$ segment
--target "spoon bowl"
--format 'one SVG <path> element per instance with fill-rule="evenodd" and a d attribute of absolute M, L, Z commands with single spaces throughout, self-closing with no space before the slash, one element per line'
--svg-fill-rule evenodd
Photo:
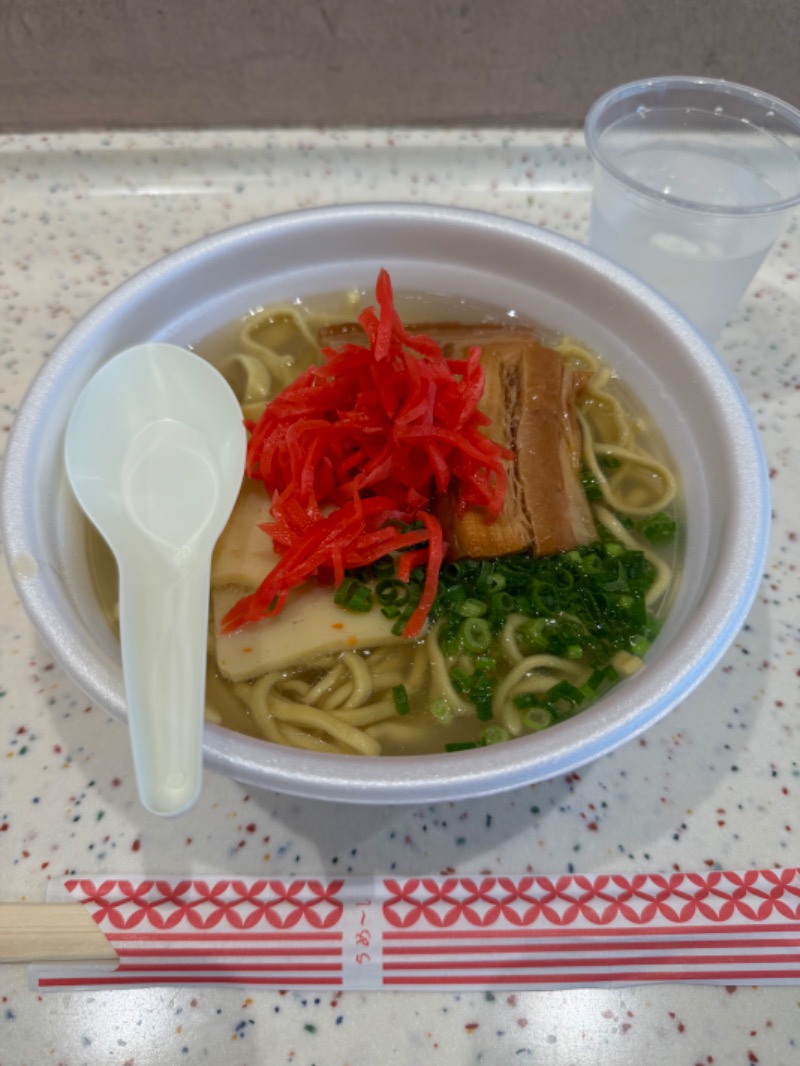
<path fill-rule="evenodd" d="M 196 801 L 201 781 L 208 605 L 211 554 L 235 501 L 243 476 L 246 439 L 239 405 L 227 382 L 212 366 L 191 352 L 171 344 L 151 343 L 129 348 L 104 365 L 82 391 L 69 419 L 65 441 L 65 462 L 68 478 L 79 503 L 106 540 L 117 561 L 120 577 L 119 619 L 124 683 L 137 782 L 141 801 L 153 814 L 181 814 Z"/>

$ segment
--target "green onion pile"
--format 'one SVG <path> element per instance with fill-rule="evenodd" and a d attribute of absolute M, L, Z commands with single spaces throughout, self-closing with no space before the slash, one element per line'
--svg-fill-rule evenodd
<path fill-rule="evenodd" d="M 513 697 L 528 732 L 534 732 L 573 715 L 619 680 L 611 661 L 620 650 L 641 658 L 658 633 L 659 621 L 646 607 L 646 596 L 656 573 L 643 551 L 628 548 L 601 526 L 597 543 L 548 557 L 533 557 L 525 553 L 488 560 L 464 559 L 445 565 L 440 572 L 438 591 L 430 613 L 444 655 L 450 660 L 469 661 L 470 667 L 454 666 L 449 673 L 454 689 L 473 706 L 478 720 L 491 723 L 493 698 L 502 659 L 498 638 L 512 614 L 527 618 L 516 628 L 516 639 L 522 656 L 547 655 L 582 663 L 588 670 L 587 680 L 578 686 L 562 679 L 542 694 L 527 693 Z M 370 567 L 349 574 L 335 594 L 335 601 L 349 610 L 366 611 L 376 605 L 393 623 L 393 632 L 399 635 L 419 602 L 426 574 L 422 567 L 412 570 L 408 583 L 397 578 L 393 557 L 386 556 Z M 654 544 L 664 544 L 675 538 L 676 523 L 668 514 L 659 513 L 638 521 L 636 530 Z M 479 741 L 447 745 L 447 750 L 460 750 L 510 739 L 504 727 L 487 723 Z M 393 693 L 397 714 L 409 713 L 408 697 L 402 684 Z M 443 721 L 452 714 L 444 701 L 435 701 L 431 713 Z"/>

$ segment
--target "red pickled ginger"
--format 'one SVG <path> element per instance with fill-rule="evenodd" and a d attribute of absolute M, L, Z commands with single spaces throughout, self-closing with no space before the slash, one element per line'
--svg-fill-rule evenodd
<path fill-rule="evenodd" d="M 484 508 L 490 520 L 502 510 L 507 478 L 504 462 L 511 454 L 480 431 L 489 421 L 477 408 L 485 387 L 479 347 L 470 348 L 466 359 L 445 359 L 440 346 L 427 336 L 409 334 L 395 309 L 390 276 L 382 269 L 375 288 L 379 311 L 368 307 L 358 318 L 369 342 L 324 350 L 324 364 L 308 369 L 269 403 L 257 423 L 245 423 L 250 433 L 246 462 L 246 476 L 263 481 L 272 498 L 272 522 L 263 525 L 281 558 L 256 591 L 242 598 L 222 620 L 226 633 L 281 610 L 291 589 L 314 577 L 319 583 L 340 585 L 346 570 L 362 567 L 399 548 L 414 547 L 414 564 L 426 566 L 426 579 L 419 603 L 403 634 L 412 638 L 420 632 L 436 594 L 438 575 L 445 549 L 441 526 L 430 510 L 435 497 L 449 491 L 460 514 L 472 507 Z"/>

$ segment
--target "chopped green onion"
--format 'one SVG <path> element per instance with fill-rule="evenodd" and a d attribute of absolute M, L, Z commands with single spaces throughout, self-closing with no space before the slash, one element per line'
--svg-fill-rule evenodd
<path fill-rule="evenodd" d="M 396 711 L 400 715 L 407 715 L 410 710 L 409 700 L 407 690 L 403 684 L 398 684 L 392 688 L 392 695 Z"/>
<path fill-rule="evenodd" d="M 454 667 L 450 672 L 450 678 L 454 688 L 461 694 L 468 694 L 470 683 L 470 675 L 465 671 L 458 667 Z"/>
<path fill-rule="evenodd" d="M 606 472 L 621 468 L 621 461 L 618 457 L 611 455 L 600 455 L 598 461 L 600 466 L 604 472 Z"/>
<path fill-rule="evenodd" d="M 636 523 L 636 530 L 653 544 L 665 544 L 670 542 L 674 539 L 677 529 L 677 524 L 671 516 L 664 512 L 657 512 L 643 518 Z"/>
<path fill-rule="evenodd" d="M 548 577 L 546 578 L 535 578 L 532 583 L 530 595 L 534 608 L 538 613 L 546 615 L 552 613 L 556 608 L 558 601 L 558 591 L 556 583 Z"/>
<path fill-rule="evenodd" d="M 590 690 L 594 693 L 604 684 L 608 682 L 613 683 L 618 679 L 618 675 L 614 667 L 609 664 L 603 668 L 595 670 L 586 683 Z"/>
<path fill-rule="evenodd" d="M 345 605 L 348 610 L 359 613 L 367 613 L 371 610 L 373 603 L 372 593 L 368 586 L 362 584 L 352 594 Z"/>
<path fill-rule="evenodd" d="M 334 603 L 339 606 L 344 606 L 351 589 L 359 584 L 354 577 L 345 577 L 336 590 L 334 597 Z"/>
<path fill-rule="evenodd" d="M 495 659 L 489 656 L 478 656 L 475 660 L 475 665 L 476 671 L 478 670 L 486 672 L 494 672 L 497 667 L 497 663 Z"/>
<path fill-rule="evenodd" d="M 642 635 L 631 637 L 629 649 L 632 654 L 640 657 L 644 656 L 651 646 L 649 641 Z"/>
<path fill-rule="evenodd" d="M 444 638 L 440 638 L 440 645 L 444 654 L 451 658 L 457 655 L 461 649 L 460 642 L 457 635 Z"/>
<path fill-rule="evenodd" d="M 454 742 L 445 744 L 444 747 L 445 751 L 449 753 L 477 749 L 480 745 L 475 742 Z"/>
<path fill-rule="evenodd" d="M 505 742 L 511 739 L 510 733 L 504 727 L 493 725 L 485 728 L 482 733 L 481 738 L 483 744 L 490 746 L 499 743 Z"/>
<path fill-rule="evenodd" d="M 396 577 L 380 579 L 375 587 L 375 594 L 379 603 L 384 606 L 395 606 L 402 607 L 408 602 L 410 594 L 409 586 Z"/>
<path fill-rule="evenodd" d="M 481 596 L 485 596 L 490 590 L 490 583 L 492 579 L 494 571 L 494 564 L 487 560 L 481 560 L 478 567 L 478 571 L 474 582 L 475 592 Z"/>
<path fill-rule="evenodd" d="M 646 596 L 655 579 L 655 569 L 642 550 L 629 548 L 600 523 L 596 543 L 551 556 L 532 557 L 525 553 L 489 560 L 463 558 L 441 567 L 437 594 L 429 618 L 437 625 L 439 646 L 448 663 L 452 684 L 479 721 L 491 722 L 501 659 L 493 650 L 510 618 L 522 616 L 513 626 L 513 638 L 522 656 L 542 654 L 585 664 L 593 673 L 579 686 L 554 679 L 547 694 L 521 693 L 511 699 L 524 717 L 530 711 L 534 723 L 553 722 L 576 713 L 617 681 L 618 673 L 609 663 L 620 652 L 640 656 L 658 632 L 659 622 L 647 609 Z M 425 572 L 420 566 L 413 571 L 408 582 L 408 603 L 381 603 L 382 611 L 400 607 L 400 614 L 394 618 L 394 632 L 401 633 L 421 596 Z M 403 595 L 394 577 L 388 577 L 388 599 Z M 438 712 L 444 720 L 452 719 L 454 712 L 443 700 Z"/>
<path fill-rule="evenodd" d="M 476 717 L 482 721 L 487 721 L 493 718 L 492 702 L 493 684 L 488 686 L 488 692 L 484 693 L 476 693 L 474 687 L 471 695 L 476 707 Z"/>
<path fill-rule="evenodd" d="M 376 560 L 372 565 L 373 575 L 378 579 L 383 578 L 392 577 L 395 573 L 395 566 L 394 561 L 391 555 L 386 555 Z"/>
<path fill-rule="evenodd" d="M 337 589 L 334 595 L 334 603 L 347 610 L 358 613 L 366 613 L 371 610 L 373 598 L 372 592 L 368 586 L 352 577 L 346 577 Z"/>
<path fill-rule="evenodd" d="M 539 696 L 535 693 L 520 693 L 513 697 L 512 703 L 520 710 L 539 706 L 540 702 Z"/>
<path fill-rule="evenodd" d="M 582 695 L 578 688 L 566 680 L 562 680 L 557 686 L 559 698 L 567 699 L 571 702 L 576 703 L 582 702 Z M 548 694 L 549 698 L 553 693 L 552 688 Z"/>
<path fill-rule="evenodd" d="M 601 587 L 606 592 L 624 592 L 628 587 L 628 580 L 626 572 L 621 560 L 609 560 L 610 566 L 606 568 L 606 573 L 601 579 Z"/>
<path fill-rule="evenodd" d="M 497 615 L 499 614 L 506 615 L 510 613 L 514 610 L 515 605 L 513 597 L 506 591 L 501 590 L 493 593 L 490 602 L 490 607 L 493 614 Z"/>
<path fill-rule="evenodd" d="M 546 692 L 546 701 L 547 705 L 555 709 L 564 701 L 570 705 L 570 710 L 584 701 L 583 693 L 575 686 L 563 679 Z"/>
<path fill-rule="evenodd" d="M 601 669 L 594 670 L 585 684 L 585 687 L 594 692 L 598 689 L 605 679 L 605 672 Z"/>
<path fill-rule="evenodd" d="M 575 585 L 575 576 L 571 569 L 562 567 L 555 570 L 554 577 L 556 585 L 562 590 L 569 590 Z"/>
<path fill-rule="evenodd" d="M 587 500 L 591 502 L 597 502 L 603 499 L 602 491 L 595 477 L 588 468 L 584 468 L 581 473 L 580 478 Z"/>
<path fill-rule="evenodd" d="M 546 728 L 552 724 L 553 718 L 552 712 L 545 707 L 541 706 L 531 706 L 523 716 L 523 722 L 527 729 L 533 732 L 537 732 Z"/>
<path fill-rule="evenodd" d="M 442 699 L 437 699 L 432 702 L 430 706 L 430 712 L 433 718 L 441 724 L 446 725 L 450 724 L 454 717 L 453 712 L 446 700 Z"/>
<path fill-rule="evenodd" d="M 469 618 L 483 616 L 487 610 L 487 604 L 483 601 L 473 598 L 469 598 L 462 603 L 459 609 L 459 613 L 462 617 Z"/>
<path fill-rule="evenodd" d="M 460 630 L 462 642 L 465 650 L 471 654 L 477 654 L 483 652 L 489 648 L 492 638 L 491 630 L 488 623 L 485 619 L 476 617 L 468 617 L 463 622 Z"/>
<path fill-rule="evenodd" d="M 517 642 L 522 641 L 524 645 L 534 650 L 544 649 L 547 645 L 547 641 L 544 633 L 545 628 L 548 624 L 546 620 L 542 618 L 535 618 L 528 622 L 524 623 L 517 628 L 516 633 Z"/>

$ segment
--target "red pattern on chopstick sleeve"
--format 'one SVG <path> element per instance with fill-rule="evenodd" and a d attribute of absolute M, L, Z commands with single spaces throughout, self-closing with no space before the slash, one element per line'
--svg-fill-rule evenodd
<path fill-rule="evenodd" d="M 232 985 L 244 988 L 485 990 L 624 986 L 647 983 L 776 984 L 800 985 L 800 868 L 660 874 L 374 877 L 327 879 L 140 877 L 69 878 L 49 884 L 49 899 L 70 899 L 85 907 L 118 954 L 120 966 L 42 966 L 33 972 L 33 987 L 41 991 L 165 985 Z"/>

